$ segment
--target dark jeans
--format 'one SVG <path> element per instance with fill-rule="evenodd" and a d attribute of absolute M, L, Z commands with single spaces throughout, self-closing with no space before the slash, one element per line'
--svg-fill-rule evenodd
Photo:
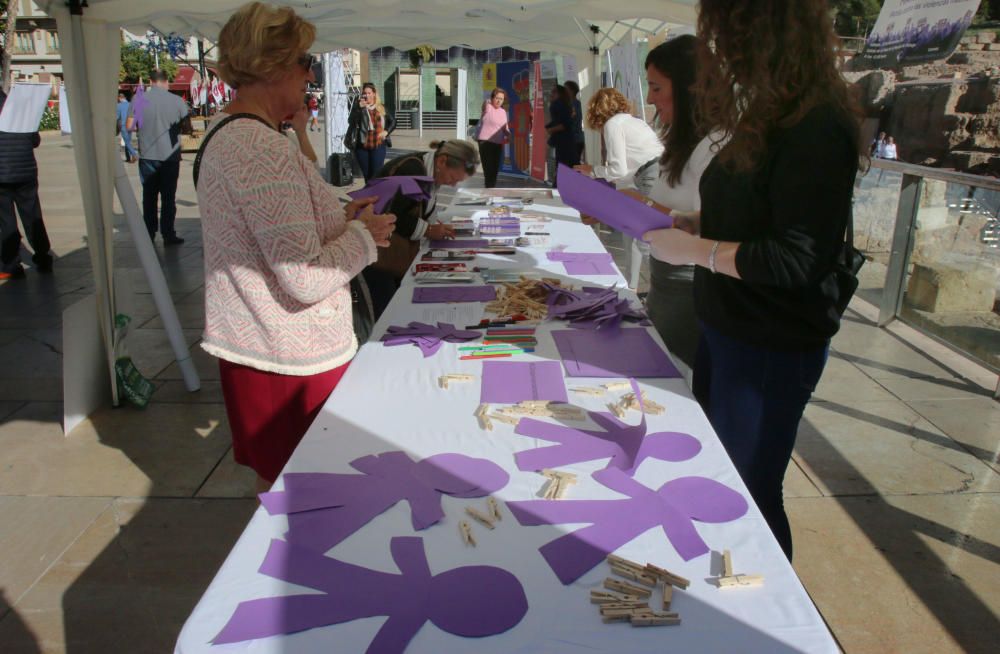
<path fill-rule="evenodd" d="M 556 169 L 558 172 L 558 164 L 562 164 L 572 168 L 580 163 L 578 146 L 572 141 L 567 142 L 561 141 L 556 143 L 555 148 L 555 158 L 557 165 Z M 556 178 L 553 184 L 558 188 L 558 173 L 556 173 Z"/>
<path fill-rule="evenodd" d="M 121 135 L 124 143 L 124 147 L 127 161 L 135 160 L 138 156 L 132 144 L 132 138 L 133 134 L 122 125 L 121 128 Z"/>
<path fill-rule="evenodd" d="M 799 423 L 807 403 L 819 380 L 827 359 L 829 345 L 808 351 L 776 351 L 750 345 L 724 335 L 713 328 L 702 324 L 702 333 L 694 368 L 693 391 L 772 531 L 788 558 L 792 556 L 791 532 L 783 504 L 782 483 L 791 456 Z"/>
<path fill-rule="evenodd" d="M 485 188 L 495 188 L 497 177 L 499 172 L 503 151 L 503 145 L 489 141 L 479 141 L 478 144 L 485 182 L 484 184 Z"/>
<path fill-rule="evenodd" d="M 50 244 L 44 224 L 38 194 L 38 183 L 36 179 L 26 182 L 7 184 L 0 184 L 0 260 L 0 271 L 9 272 L 20 265 L 19 256 L 21 237 L 17 224 L 17 215 L 19 215 L 27 240 L 34 252 L 33 260 L 38 264 L 51 264 Z"/>
<path fill-rule="evenodd" d="M 381 169 L 384 163 L 386 155 L 387 147 L 383 144 L 371 150 L 361 147 L 357 147 L 354 152 L 366 183 L 375 176 Z"/>
<path fill-rule="evenodd" d="M 143 205 L 143 217 L 151 239 L 154 239 L 159 224 L 159 230 L 165 239 L 176 236 L 174 225 L 176 214 L 176 206 L 175 199 L 180 166 L 180 161 L 158 161 L 139 158 L 139 174 L 142 185 Z M 159 223 L 157 213 L 158 199 L 161 200 L 159 215 Z"/>

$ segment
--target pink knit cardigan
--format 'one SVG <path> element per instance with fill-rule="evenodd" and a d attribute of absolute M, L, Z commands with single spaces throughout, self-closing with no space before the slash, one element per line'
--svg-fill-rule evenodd
<path fill-rule="evenodd" d="M 310 375 L 328 371 L 351 360 L 356 351 L 349 280 L 378 257 L 372 235 L 357 221 L 347 222 L 335 190 L 323 180 L 312 163 L 293 148 L 288 139 L 257 121 L 236 119 L 214 136 L 202 159 L 197 196 L 201 209 L 204 243 L 206 323 L 202 348 L 215 357 L 261 370 L 290 375 Z"/>

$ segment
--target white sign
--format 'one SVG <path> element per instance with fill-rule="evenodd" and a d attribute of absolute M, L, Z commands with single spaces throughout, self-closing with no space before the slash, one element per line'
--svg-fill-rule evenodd
<path fill-rule="evenodd" d="M 563 63 L 564 77 L 563 82 L 570 81 L 579 82 L 578 77 L 578 69 L 575 57 L 576 56 L 568 55 L 563 57 Z"/>
<path fill-rule="evenodd" d="M 642 116 L 644 101 L 640 75 L 642 71 L 639 64 L 637 46 L 633 43 L 616 46 L 607 51 L 610 61 L 612 78 L 611 85 L 620 91 L 632 104 L 637 116 Z"/>
<path fill-rule="evenodd" d="M 52 90 L 51 85 L 47 83 L 39 84 L 19 83 L 12 87 L 0 115 L 0 131 L 12 133 L 29 133 L 38 131 L 40 123 Z"/>
<path fill-rule="evenodd" d="M 72 130 L 71 128 L 70 111 L 65 86 L 60 84 L 59 95 L 59 107 L 60 127 L 62 134 L 70 134 Z"/>

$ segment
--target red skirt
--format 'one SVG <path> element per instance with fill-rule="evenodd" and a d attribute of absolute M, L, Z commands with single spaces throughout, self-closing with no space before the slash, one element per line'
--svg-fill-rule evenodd
<path fill-rule="evenodd" d="M 235 461 L 256 471 L 259 476 L 271 483 L 276 479 L 328 397 L 339 382 L 349 363 L 329 371 L 311 376 L 294 376 L 262 371 L 219 359 L 220 377 L 227 414 L 231 429 Z"/>

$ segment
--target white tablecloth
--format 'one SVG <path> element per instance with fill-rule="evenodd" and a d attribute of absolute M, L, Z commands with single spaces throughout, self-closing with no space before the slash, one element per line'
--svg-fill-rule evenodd
<path fill-rule="evenodd" d="M 648 432 L 679 430 L 699 439 L 703 449 L 692 460 L 676 463 L 649 459 L 640 466 L 635 479 L 654 489 L 673 478 L 695 475 L 711 478 L 743 493 L 751 505 L 747 516 L 722 524 L 694 523 L 713 553 L 684 562 L 658 528 L 648 530 L 616 553 L 639 563 L 652 562 L 692 580 L 687 591 L 675 591 L 673 606 L 684 622 L 674 627 L 634 628 L 626 624 L 602 624 L 597 606 L 589 603 L 589 590 L 600 589 L 610 570 L 603 563 L 569 586 L 562 586 L 537 549 L 560 533 L 583 526 L 521 527 L 501 503 L 504 519 L 492 533 L 473 523 L 479 547 L 469 548 L 460 541 L 457 526 L 467 505 L 485 506 L 485 501 L 443 497 L 446 520 L 423 531 L 413 531 L 408 504 L 399 503 L 330 551 L 330 556 L 377 570 L 397 573 L 388 548 L 391 536 L 422 536 L 432 573 L 475 563 L 498 566 L 516 574 L 530 602 L 528 613 L 517 626 L 503 634 L 481 639 L 461 639 L 426 623 L 407 648 L 408 653 L 474 652 L 485 654 L 572 652 L 838 652 L 834 641 L 763 520 L 707 420 L 682 379 L 642 379 L 639 386 L 667 410 L 660 416 L 647 416 Z M 285 472 L 355 472 L 347 463 L 364 455 L 402 449 L 416 459 L 452 451 L 491 460 L 508 470 L 511 482 L 495 496 L 504 501 L 535 499 L 544 479 L 538 474 L 516 470 L 513 452 L 551 444 L 514 434 L 512 426 L 497 422 L 493 432 L 481 431 L 473 414 L 479 403 L 480 383 L 459 383 L 446 390 L 438 388 L 437 376 L 451 372 L 481 373 L 481 361 L 458 361 L 457 345 L 445 343 L 437 355 L 424 359 L 416 346 L 385 347 L 370 341 L 361 350 L 286 467 Z M 285 516 L 270 516 L 260 507 L 184 626 L 176 645 L 177 654 L 242 652 L 295 653 L 363 652 L 386 618 L 369 618 L 284 636 L 220 646 L 209 644 L 243 600 L 281 595 L 318 592 L 269 578 L 257 572 L 272 538 L 281 538 L 288 526 Z M 546 261 L 545 250 L 564 243 L 568 251 L 597 252 L 604 248 L 592 230 L 580 224 L 576 213 L 554 201 L 532 208 L 552 215 L 550 247 L 520 250 L 514 257 L 481 256 L 476 265 L 542 270 L 564 278 L 561 264 Z M 412 320 L 452 322 L 462 327 L 481 318 L 484 304 L 411 305 L 412 281 L 407 281 L 378 325 L 372 340 L 377 340 L 388 325 L 403 325 Z M 590 473 L 606 466 L 606 460 L 561 467 L 580 476 L 567 499 L 613 499 L 620 496 L 590 478 Z M 736 573 L 765 575 L 763 587 L 721 590 L 710 581 L 719 572 L 722 549 L 731 549 Z M 565 323 L 545 323 L 539 329 L 537 352 L 515 360 L 558 360 L 549 332 Z M 603 410 L 608 399 L 570 393 L 571 402 L 590 410 Z M 622 277 L 588 277 L 587 281 L 624 284 Z M 570 379 L 566 385 L 597 385 L 608 380 Z M 474 209 L 454 206 L 453 215 L 470 215 Z M 630 411 L 627 421 L 634 425 L 639 415 Z"/>

